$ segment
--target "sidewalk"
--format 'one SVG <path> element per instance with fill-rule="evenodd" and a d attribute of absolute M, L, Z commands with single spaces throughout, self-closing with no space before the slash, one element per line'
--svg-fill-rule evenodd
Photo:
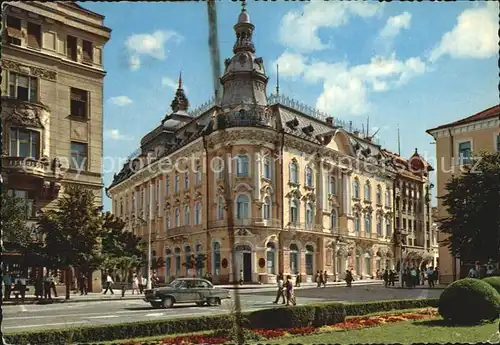
<path fill-rule="evenodd" d="M 142 299 L 145 295 L 137 294 L 132 294 L 131 290 L 126 290 L 123 298 L 121 290 L 114 289 L 114 295 L 99 293 L 90 293 L 87 295 L 81 295 L 72 291 L 69 300 L 66 300 L 64 294 L 50 300 L 40 299 L 42 300 L 37 300 L 34 295 L 27 294 L 25 300 L 24 304 L 43 304 L 66 303 L 88 302 L 109 301 L 132 300 L 137 300 Z M 264 291 L 272 291 L 276 289 L 276 284 L 245 284 L 243 285 L 216 285 L 216 287 L 232 290 L 236 290 L 246 294 Z M 360 285 L 381 285 L 384 283 L 380 280 L 359 280 L 352 283 L 353 286 Z M 16 305 L 21 304 L 20 298 L 16 300 L 12 296 L 10 300 L 3 300 L 3 305 Z M 315 283 L 302 283 L 300 287 L 294 289 L 307 289 L 314 288 L 318 285 Z M 345 282 L 328 282 L 327 287 L 340 286 L 345 286 Z"/>

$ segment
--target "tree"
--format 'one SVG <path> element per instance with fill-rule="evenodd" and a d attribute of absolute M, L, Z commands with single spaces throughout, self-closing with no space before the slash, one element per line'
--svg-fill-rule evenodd
<path fill-rule="evenodd" d="M 6 191 L 2 191 L 1 200 L 1 205 L 0 214 L 2 222 L 3 232 L 3 240 L 6 244 L 7 248 L 2 248 L 2 250 L 9 249 L 21 250 L 29 248 L 33 241 L 33 235 L 31 229 L 26 225 L 28 207 L 23 199 L 10 194 Z"/>
<path fill-rule="evenodd" d="M 205 267 L 205 263 L 208 259 L 208 257 L 204 254 L 191 254 L 189 258 L 189 261 L 183 263 L 183 266 L 187 267 L 189 269 L 196 269 L 196 273 L 197 272 Z"/>
<path fill-rule="evenodd" d="M 447 245 L 453 255 L 460 258 L 462 262 L 471 262 L 476 261 L 485 262 L 490 258 L 500 260 L 500 170 L 500 153 L 484 153 L 474 160 L 473 164 L 462 174 L 451 178 L 446 185 L 447 194 L 442 197 L 443 206 L 447 208 L 448 216 L 440 221 L 440 231 L 450 235 L 443 243 Z"/>
<path fill-rule="evenodd" d="M 82 271 L 94 270 L 99 267 L 103 260 L 101 253 L 101 241 L 103 225 L 102 206 L 95 206 L 95 197 L 93 191 L 77 186 L 69 186 L 65 189 L 64 194 L 58 201 L 56 209 L 41 212 L 38 224 L 38 228 L 44 239 L 42 249 L 43 254 L 53 268 L 69 270 L 71 267 L 78 268 Z M 70 282 L 66 278 L 66 300 L 70 295 Z"/>

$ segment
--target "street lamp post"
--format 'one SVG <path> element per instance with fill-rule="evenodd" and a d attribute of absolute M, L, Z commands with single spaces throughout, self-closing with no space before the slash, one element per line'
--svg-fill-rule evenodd
<path fill-rule="evenodd" d="M 148 258 L 147 269 L 148 273 L 146 289 L 151 289 L 151 279 L 150 275 L 151 267 L 151 254 L 152 238 L 151 234 L 152 226 L 151 221 L 149 222 L 148 237 L 148 247 L 147 252 L 148 250 L 147 257 Z M 141 217 L 137 217 L 138 220 L 144 225 L 148 223 L 143 219 Z"/>

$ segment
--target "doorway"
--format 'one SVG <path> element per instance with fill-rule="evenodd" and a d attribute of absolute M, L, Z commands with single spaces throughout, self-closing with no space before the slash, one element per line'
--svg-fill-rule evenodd
<path fill-rule="evenodd" d="M 236 257 L 236 263 L 238 275 L 235 279 L 239 279 L 240 270 L 243 272 L 243 282 L 252 282 L 252 249 L 249 245 L 241 244 L 235 247 Z"/>
<path fill-rule="evenodd" d="M 245 252 L 243 254 L 243 278 L 245 282 L 248 282 L 252 280 L 252 276 L 251 257 L 251 253 Z"/>

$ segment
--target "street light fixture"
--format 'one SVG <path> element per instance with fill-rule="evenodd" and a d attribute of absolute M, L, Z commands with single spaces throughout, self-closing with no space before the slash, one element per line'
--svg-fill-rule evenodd
<path fill-rule="evenodd" d="M 148 260 L 147 265 L 147 272 L 148 276 L 147 279 L 147 284 L 146 289 L 151 289 L 151 279 L 150 275 L 151 271 L 151 259 L 152 235 L 152 224 L 150 220 L 149 224 L 148 235 L 148 243 L 147 256 Z M 137 220 L 141 221 L 143 225 L 147 224 L 149 222 L 147 222 L 143 219 L 140 217 L 136 217 Z M 151 213 L 150 216 L 151 218 Z"/>

